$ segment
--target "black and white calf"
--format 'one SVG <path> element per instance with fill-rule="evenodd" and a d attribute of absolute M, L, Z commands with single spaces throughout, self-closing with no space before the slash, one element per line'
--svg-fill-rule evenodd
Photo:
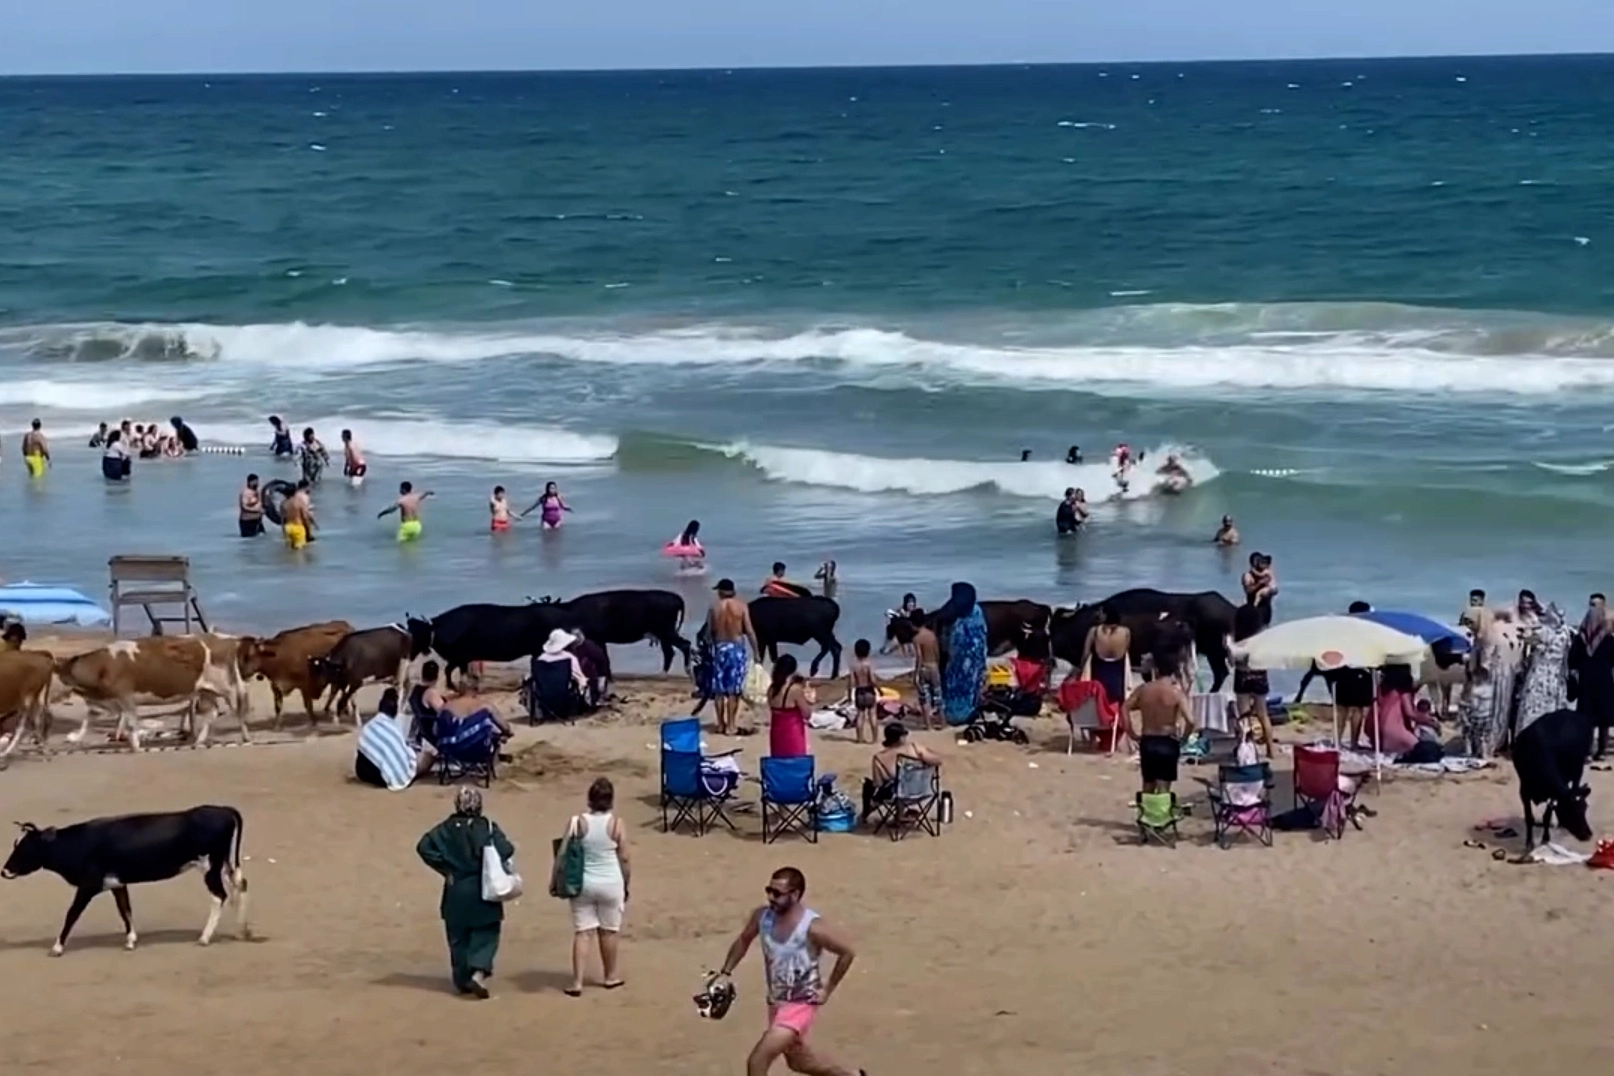
<path fill-rule="evenodd" d="M 111 890 L 126 931 L 125 949 L 133 949 L 137 942 L 128 890 L 129 885 L 172 879 L 188 869 L 200 869 L 213 902 L 199 943 L 210 944 L 226 901 L 235 903 L 239 936 L 250 937 L 247 919 L 247 881 L 241 866 L 242 815 L 234 807 L 198 806 L 185 811 L 100 818 L 61 828 L 18 823 L 22 831 L 0 873 L 0 877 L 12 879 L 44 870 L 57 874 L 77 890 L 50 955 L 59 956 L 72 929 L 89 903 L 103 890 Z"/>

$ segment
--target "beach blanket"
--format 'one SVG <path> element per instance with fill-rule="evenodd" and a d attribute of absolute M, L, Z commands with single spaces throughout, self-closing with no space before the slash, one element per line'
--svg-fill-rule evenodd
<path fill-rule="evenodd" d="M 383 713 L 375 716 L 365 723 L 360 732 L 357 744 L 357 752 L 371 762 L 379 772 L 387 788 L 392 791 L 399 791 L 409 787 L 416 775 L 416 754 L 408 745 L 405 735 L 396 718 Z"/>

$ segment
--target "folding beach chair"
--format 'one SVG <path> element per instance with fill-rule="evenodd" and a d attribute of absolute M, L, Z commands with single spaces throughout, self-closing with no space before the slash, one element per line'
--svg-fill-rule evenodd
<path fill-rule="evenodd" d="M 1218 782 L 1209 792 L 1215 840 L 1222 849 L 1229 849 L 1233 836 L 1247 834 L 1256 838 L 1261 844 L 1269 847 L 1273 844 L 1270 790 L 1273 783 L 1270 764 L 1264 762 L 1251 765 L 1223 765 L 1218 768 Z"/>
<path fill-rule="evenodd" d="M 817 843 L 818 823 L 818 789 L 815 777 L 815 759 L 810 755 L 781 758 L 765 757 L 760 760 L 761 812 L 764 843 L 772 843 L 785 833 L 797 832 L 813 843 Z"/>
<path fill-rule="evenodd" d="M 1174 847 L 1180 837 L 1178 826 L 1180 819 L 1176 794 L 1172 792 L 1148 792 L 1138 791 L 1135 800 L 1137 825 L 1141 844 L 1158 843 L 1167 847 Z"/>
<path fill-rule="evenodd" d="M 893 793 L 875 804 L 878 814 L 873 831 L 877 833 L 884 827 L 893 841 L 901 839 L 909 830 L 920 829 L 935 837 L 940 835 L 941 790 L 939 768 L 908 757 L 898 757 Z"/>
<path fill-rule="evenodd" d="M 1361 828 L 1354 814 L 1355 792 L 1347 794 L 1340 789 L 1340 755 L 1336 749 L 1295 746 L 1294 753 L 1293 789 L 1296 807 L 1309 807 L 1318 813 L 1321 828 L 1326 835 L 1335 839 L 1342 839 L 1347 821 Z"/>
<path fill-rule="evenodd" d="M 661 727 L 660 792 L 663 832 L 672 832 L 685 822 L 691 823 L 697 836 L 704 835 L 716 821 L 721 821 L 731 829 L 735 828 L 725 809 L 739 785 L 740 775 L 737 769 L 717 769 L 701 750 L 701 729 L 699 719 L 688 718 L 663 723 Z"/>
<path fill-rule="evenodd" d="M 569 724 L 588 710 L 586 700 L 572 676 L 570 662 L 544 661 L 534 658 L 530 664 L 529 676 L 522 686 L 521 696 L 528 713 L 529 722 L 535 725 L 542 721 L 561 721 Z"/>

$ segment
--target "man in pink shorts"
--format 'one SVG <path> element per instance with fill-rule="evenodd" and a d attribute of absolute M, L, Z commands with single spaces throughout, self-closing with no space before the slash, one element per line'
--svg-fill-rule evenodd
<path fill-rule="evenodd" d="M 783 1056 L 790 1070 L 810 1076 L 867 1076 L 863 1069 L 854 1070 L 837 1064 L 812 1049 L 806 1040 L 820 1007 L 828 1001 L 852 965 L 856 955 L 849 941 L 826 925 L 820 916 L 803 904 L 806 885 L 804 874 L 793 866 L 776 870 L 765 890 L 768 904 L 754 910 L 729 950 L 719 974 L 727 979 L 760 936 L 764 953 L 769 1025 L 747 1058 L 747 1076 L 767 1076 L 775 1059 Z M 823 980 L 820 966 L 821 954 L 826 951 L 837 957 L 826 984 Z"/>

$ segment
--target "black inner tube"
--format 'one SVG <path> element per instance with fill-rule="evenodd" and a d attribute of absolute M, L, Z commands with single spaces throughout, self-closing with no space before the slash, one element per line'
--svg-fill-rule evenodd
<path fill-rule="evenodd" d="M 261 496 L 264 517 L 277 526 L 283 525 L 283 516 L 282 507 L 285 500 L 295 493 L 297 484 L 283 479 L 273 479 L 262 485 Z"/>

